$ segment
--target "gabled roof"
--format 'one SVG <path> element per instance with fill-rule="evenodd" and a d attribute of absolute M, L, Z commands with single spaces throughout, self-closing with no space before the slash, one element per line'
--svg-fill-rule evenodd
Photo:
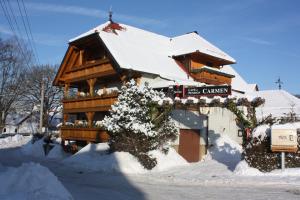
<path fill-rule="evenodd" d="M 171 54 L 175 56 L 177 56 L 196 52 L 200 52 L 217 58 L 225 60 L 232 64 L 236 62 L 233 58 L 212 44 L 195 32 L 190 33 L 179 36 L 171 38 Z"/>
<path fill-rule="evenodd" d="M 284 90 L 265 90 L 261 91 L 257 91 L 248 94 L 256 97 L 260 97 L 264 99 L 265 99 L 265 104 L 261 106 L 256 109 L 257 116 L 260 118 L 268 116 L 270 113 L 274 117 L 279 117 L 284 116 L 292 111 L 296 113 L 297 116 L 300 116 L 300 99 L 299 99 L 291 94 Z"/>
<path fill-rule="evenodd" d="M 137 71 L 160 75 L 161 77 L 173 80 L 180 79 L 184 80 L 189 79 L 187 73 L 182 69 L 178 65 L 172 56 L 191 53 L 194 52 L 199 52 L 225 60 L 226 60 L 234 64 L 235 60 L 225 53 L 205 40 L 195 33 L 187 34 L 182 36 L 171 38 L 123 24 L 118 24 L 122 29 L 117 29 L 112 31 L 108 31 L 107 26 L 109 26 L 111 22 L 107 22 L 99 26 L 70 40 L 70 42 L 74 42 L 79 39 L 97 33 L 120 67 L 124 69 L 131 69 Z"/>

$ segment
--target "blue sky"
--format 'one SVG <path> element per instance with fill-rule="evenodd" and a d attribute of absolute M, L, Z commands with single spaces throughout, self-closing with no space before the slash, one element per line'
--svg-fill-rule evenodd
<path fill-rule="evenodd" d="M 300 95 L 300 1 L 296 0 L 208 0 L 187 0 L 183 1 L 169 0 L 153 0 L 149 1 L 133 0 L 122 1 L 114 0 L 50 0 L 24 0 L 32 27 L 32 32 L 35 40 L 39 58 L 41 63 L 60 64 L 67 47 L 68 40 L 106 21 L 108 17 L 107 12 L 112 5 L 113 17 L 115 21 L 131 25 L 167 36 L 175 36 L 196 30 L 203 37 L 226 52 L 237 60 L 237 64 L 232 66 L 250 83 L 258 83 L 260 89 L 277 89 L 275 82 L 279 75 L 284 83 L 283 88 L 292 93 Z M 5 38 L 11 35 L 10 29 L 1 9 L 0 10 L 0 37 Z M 18 15 L 17 1 L 11 0 L 11 4 L 14 11 Z M 21 19 L 17 16 L 17 21 Z"/>

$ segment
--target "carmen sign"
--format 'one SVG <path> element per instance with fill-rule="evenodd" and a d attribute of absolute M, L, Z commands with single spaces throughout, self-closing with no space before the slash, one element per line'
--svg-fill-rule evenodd
<path fill-rule="evenodd" d="M 182 86 L 174 86 L 174 95 L 178 97 L 195 96 L 227 96 L 231 94 L 231 86 L 215 86 L 197 87 L 185 87 L 181 85 Z"/>
<path fill-rule="evenodd" d="M 229 86 L 212 86 L 210 87 L 199 87 L 189 88 L 185 88 L 185 96 L 195 96 L 202 95 L 200 96 L 206 95 L 204 96 L 214 95 L 212 96 L 216 95 L 223 96 L 231 94 L 231 87 Z"/>

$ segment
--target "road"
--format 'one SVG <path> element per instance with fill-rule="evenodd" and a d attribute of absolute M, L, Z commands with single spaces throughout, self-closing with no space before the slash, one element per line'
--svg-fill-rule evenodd
<path fill-rule="evenodd" d="M 0 149 L 0 161 L 3 166 L 12 166 L 16 167 L 25 162 L 37 162 L 44 166 L 48 167 L 58 178 L 75 199 L 81 199 L 90 200 L 94 199 L 111 200 L 115 200 L 119 199 L 126 200 L 161 199 L 159 200 L 206 199 L 220 199 L 224 200 L 239 199 L 248 200 L 258 199 L 287 200 L 300 199 L 300 183 L 299 178 L 289 178 L 287 182 L 278 182 L 283 178 L 245 177 L 234 177 L 203 174 L 202 178 L 196 179 L 189 181 L 189 178 L 183 179 L 176 179 L 176 171 L 169 173 L 141 175 L 127 175 L 114 173 L 92 172 L 85 172 L 68 168 L 59 161 L 55 160 L 47 160 L 21 155 L 19 148 L 11 149 Z"/>

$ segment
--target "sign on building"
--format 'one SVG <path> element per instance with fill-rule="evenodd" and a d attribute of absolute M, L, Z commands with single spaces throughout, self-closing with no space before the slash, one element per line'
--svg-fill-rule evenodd
<path fill-rule="evenodd" d="M 231 86 L 227 85 L 217 86 L 211 86 L 195 87 L 179 85 L 177 85 L 171 88 L 156 88 L 156 90 L 159 90 L 165 92 L 168 96 L 184 98 L 184 97 L 195 96 L 212 96 L 210 97 L 217 96 L 226 96 L 231 95 Z"/>
<path fill-rule="evenodd" d="M 271 133 L 271 150 L 274 152 L 297 152 L 298 149 L 297 144 L 298 146 L 297 135 L 297 130 L 295 129 L 282 129 L 272 128 Z"/>
<path fill-rule="evenodd" d="M 185 96 L 227 96 L 231 94 L 231 87 L 226 85 L 222 86 L 215 86 L 197 87 L 189 87 L 185 88 L 184 93 Z"/>

